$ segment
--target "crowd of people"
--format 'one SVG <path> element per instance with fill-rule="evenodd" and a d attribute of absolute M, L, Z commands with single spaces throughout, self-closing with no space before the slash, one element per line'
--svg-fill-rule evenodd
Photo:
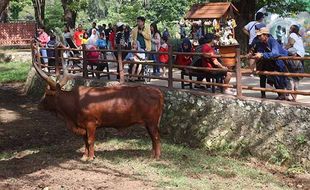
<path fill-rule="evenodd" d="M 109 49 L 113 50 L 120 46 L 120 48 L 130 50 L 139 50 L 141 53 L 123 53 L 122 58 L 127 61 L 137 61 L 152 60 L 156 63 L 168 64 L 170 57 L 166 54 L 152 54 L 147 52 L 151 51 L 160 52 L 168 52 L 169 48 L 168 43 L 170 36 L 168 29 L 166 29 L 161 33 L 158 28 L 156 23 L 146 24 L 145 18 L 140 16 L 136 20 L 136 26 L 132 29 L 120 21 L 114 25 L 110 23 L 107 27 L 105 24 L 98 26 L 94 21 L 90 29 L 83 29 L 83 25 L 79 24 L 73 35 L 68 28 L 65 28 L 63 36 L 65 46 L 70 46 L 70 38 L 77 48 L 81 48 L 84 44 L 87 49 Z M 249 36 L 249 65 L 252 70 L 287 72 L 303 72 L 303 61 L 292 61 L 275 60 L 271 59 L 281 56 L 285 56 L 292 55 L 302 57 L 305 55 L 302 38 L 299 34 L 299 28 L 296 24 L 291 26 L 287 44 L 279 43 L 279 39 L 273 38 L 264 22 L 264 13 L 258 12 L 255 20 L 250 22 L 243 28 L 243 32 Z M 197 26 L 193 26 L 196 36 L 194 37 L 198 39 L 199 44 L 194 44 L 192 40 L 187 37 L 184 30 L 180 30 L 182 42 L 177 52 L 190 52 L 205 53 L 201 56 L 185 54 L 178 54 L 173 61 L 175 65 L 190 66 L 188 65 L 210 68 L 217 68 L 228 69 L 219 58 L 209 58 L 218 52 L 215 48 L 214 43 L 216 36 L 211 33 L 204 34 Z M 282 89 L 297 90 L 300 77 L 272 76 L 266 76 L 260 75 L 260 87 L 266 87 L 266 83 L 271 85 L 278 89 Z M 41 47 L 46 47 L 49 42 L 48 36 L 41 27 L 38 31 L 38 37 Z M 166 71 L 165 67 L 153 66 L 153 75 L 158 76 L 166 76 Z M 132 64 L 127 73 L 139 75 L 143 68 L 138 64 Z M 229 84 L 232 74 L 229 72 L 223 71 L 216 73 L 224 78 L 224 83 Z M 296 101 L 296 95 L 287 95 L 283 93 L 279 93 L 278 99 L 286 99 Z M 228 94 L 236 94 L 232 89 L 225 88 L 224 92 Z M 197 81 L 202 81 L 205 77 L 198 76 Z M 206 88 L 196 83 L 195 88 Z M 46 51 L 42 50 L 42 56 L 47 57 Z M 265 92 L 262 92 L 262 98 L 266 97 Z M 46 57 L 43 63 L 48 63 Z M 95 55 L 99 58 L 100 54 Z M 130 77 L 129 80 L 134 80 Z"/>

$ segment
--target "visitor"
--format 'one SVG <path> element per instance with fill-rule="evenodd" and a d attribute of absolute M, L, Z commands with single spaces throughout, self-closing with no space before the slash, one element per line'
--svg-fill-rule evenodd
<path fill-rule="evenodd" d="M 253 21 L 249 22 L 245 27 L 244 25 L 243 31 L 249 38 L 248 44 L 250 45 L 255 37 L 256 37 L 256 33 L 255 26 L 258 24 L 263 23 L 264 18 L 264 14 L 262 12 L 258 12 L 256 15 L 256 17 L 255 21 Z"/>
<path fill-rule="evenodd" d="M 159 50 L 161 43 L 161 38 L 160 33 L 157 27 L 156 23 L 152 23 L 150 26 L 151 33 L 152 37 L 151 42 L 151 51 L 159 52 L 157 51 Z M 153 75 L 160 75 L 160 67 L 158 66 L 153 66 Z M 151 59 L 154 60 L 155 63 L 158 63 L 158 55 L 156 54 L 151 54 Z"/>
<path fill-rule="evenodd" d="M 104 51 L 100 51 L 100 60 L 97 66 L 96 70 L 99 71 L 103 71 L 107 66 L 108 68 L 108 64 L 104 61 L 101 60 L 106 60 L 106 52 Z M 98 50 L 103 50 L 107 49 L 107 45 L 105 37 L 105 35 L 104 31 L 102 31 L 99 36 L 98 41 L 97 39 L 96 46 L 100 49 Z M 100 78 L 100 74 L 101 73 L 97 72 L 96 73 L 97 78 Z"/>
<path fill-rule="evenodd" d="M 91 27 L 88 31 L 88 35 L 91 36 L 93 32 L 93 29 L 95 29 L 97 33 L 98 36 L 99 34 L 99 30 L 98 30 L 96 22 L 93 22 L 92 25 L 92 29 Z"/>
<path fill-rule="evenodd" d="M 69 27 L 65 26 L 64 29 L 63 37 L 64 39 L 64 45 L 67 47 L 70 45 L 68 44 L 66 39 L 72 39 L 72 37 Z"/>
<path fill-rule="evenodd" d="M 47 65 L 48 63 L 47 50 L 45 49 L 47 44 L 48 43 L 50 39 L 48 35 L 45 31 L 45 30 L 44 26 L 40 26 L 39 28 L 38 26 L 37 32 L 38 36 L 37 39 L 39 43 L 41 55 L 43 58 L 42 57 L 43 63 L 43 64 Z"/>
<path fill-rule="evenodd" d="M 210 56 L 216 55 L 216 53 L 213 48 L 212 49 L 213 43 L 214 35 L 210 33 L 207 33 L 204 38 L 204 44 L 202 47 L 202 54 L 203 52 L 202 59 L 202 67 L 211 68 L 216 68 L 227 69 L 227 67 L 221 64 L 219 60 L 217 58 L 211 57 Z M 224 84 L 229 84 L 232 75 L 231 72 L 219 71 L 220 72 L 208 71 L 208 73 L 219 76 L 219 77 L 224 76 Z M 227 87 L 223 87 L 225 95 L 226 94 L 235 95 L 235 92 L 231 90 Z M 197 81 L 201 81 L 203 80 L 202 76 L 201 78 L 197 79 Z"/>
<path fill-rule="evenodd" d="M 122 22 L 118 22 L 116 25 L 117 29 L 116 28 L 115 41 L 116 46 L 120 46 L 121 49 L 125 49 L 126 47 L 125 41 L 124 30 L 124 24 Z"/>
<path fill-rule="evenodd" d="M 290 28 L 288 42 L 286 46 L 285 45 L 286 49 L 288 49 L 292 47 L 296 49 L 297 51 L 298 56 L 303 57 L 304 57 L 305 53 L 305 49 L 303 44 L 303 40 L 300 34 L 299 33 L 299 27 L 296 25 L 292 25 Z"/>
<path fill-rule="evenodd" d="M 131 38 L 130 40 L 131 27 L 130 29 L 129 25 L 126 25 L 124 29 L 124 35 L 126 48 L 124 49 L 129 49 L 127 50 L 131 49 L 131 40 L 130 42 Z"/>
<path fill-rule="evenodd" d="M 141 16 L 140 16 L 138 17 L 137 18 L 137 25 L 132 31 L 132 41 L 139 41 L 140 47 L 142 49 L 146 51 L 150 51 L 151 49 L 151 33 L 150 28 L 149 26 L 145 24 L 145 18 Z"/>
<path fill-rule="evenodd" d="M 252 41 L 252 42 L 249 47 L 249 52 L 247 56 L 249 57 L 250 56 L 255 54 L 253 53 L 262 52 L 263 50 L 256 49 L 262 47 L 260 40 L 259 40 L 257 35 Z M 254 59 L 250 59 L 249 62 L 249 67 L 253 73 L 254 72 L 256 71 L 256 60 Z M 258 23 L 260 24 L 255 25 L 255 29 L 256 31 L 262 29 L 260 28 L 266 27 L 266 25 L 262 23 Z M 254 77 L 254 75 L 252 74 L 249 76 Z"/>
<path fill-rule="evenodd" d="M 99 37 L 97 33 L 97 30 L 96 29 L 92 29 L 92 32 L 88 40 L 87 44 L 89 47 L 92 46 L 96 46 L 96 43 Z"/>
<path fill-rule="evenodd" d="M 189 66 L 192 62 L 192 56 L 194 55 L 181 54 L 177 54 L 175 62 L 176 65 L 187 66 Z M 178 50 L 178 52 L 187 52 L 185 53 L 193 52 L 192 44 L 188 38 L 184 38 L 182 43 Z M 181 70 L 184 70 L 184 68 L 181 68 Z"/>
<path fill-rule="evenodd" d="M 111 44 L 109 40 L 110 39 L 109 36 L 112 31 L 112 24 L 110 23 L 109 22 L 108 26 L 109 27 L 104 30 L 107 42 L 108 46 L 108 49 L 111 49 Z"/>
<path fill-rule="evenodd" d="M 284 36 L 282 29 L 283 28 L 279 25 L 278 24 L 276 31 L 276 38 L 278 42 L 278 43 L 282 45 L 283 43 L 283 34 Z"/>
<path fill-rule="evenodd" d="M 294 56 L 300 57 L 304 57 L 305 53 L 305 49 L 303 43 L 302 37 L 299 33 L 299 27 L 296 25 L 292 25 L 290 28 L 289 34 L 288 41 L 287 45 L 285 46 L 288 50 L 291 55 Z M 303 73 L 304 71 L 304 65 L 303 61 L 297 60 L 289 60 L 288 63 L 288 70 L 293 73 Z M 289 77 L 288 88 L 290 90 L 294 90 L 294 91 L 298 90 L 299 82 L 302 78 L 300 77 Z M 289 100 L 296 101 L 297 97 L 297 95 L 295 94 L 291 94 L 291 99 Z"/>
<path fill-rule="evenodd" d="M 74 42 L 77 47 L 81 47 L 82 43 L 83 35 L 84 32 L 81 24 L 79 24 L 78 27 L 74 33 L 73 40 L 74 38 Z"/>
<path fill-rule="evenodd" d="M 48 66 L 55 66 L 56 60 L 56 52 L 57 50 L 55 48 L 67 48 L 67 47 L 63 45 L 60 41 L 57 40 L 56 36 L 52 31 L 50 34 L 50 39 L 46 46 L 48 48 L 47 51 L 48 62 Z M 59 57 L 63 56 L 61 55 L 62 51 L 60 50 L 57 51 Z M 50 70 L 49 68 L 48 70 Z"/>
<path fill-rule="evenodd" d="M 107 44 L 105 39 L 105 35 L 103 31 L 101 34 L 100 32 L 99 38 L 97 40 L 95 45 L 100 49 L 106 49 L 107 48 Z"/>
<path fill-rule="evenodd" d="M 179 22 L 179 30 L 180 38 L 183 39 L 186 37 L 186 29 L 185 31 L 186 24 L 183 22 Z"/>
<path fill-rule="evenodd" d="M 167 65 L 169 61 L 169 56 L 167 52 L 169 51 L 169 48 L 167 42 L 168 42 L 168 38 L 167 36 L 163 36 L 161 41 L 161 45 L 158 51 L 159 52 L 163 52 L 161 53 L 165 52 L 165 54 L 159 54 L 158 59 L 161 64 L 165 64 Z M 166 67 L 162 67 L 163 69 L 163 77 L 164 77 L 168 76 L 166 74 L 166 69 L 167 71 Z"/>
<path fill-rule="evenodd" d="M 257 35 L 259 40 L 261 43 L 259 48 L 261 52 L 255 53 L 254 58 L 261 62 L 262 71 L 263 70 L 268 71 L 287 72 L 287 69 L 283 60 L 271 60 L 280 56 L 287 56 L 288 54 L 287 50 L 284 49 L 277 41 L 277 40 L 272 37 L 271 36 L 268 28 L 264 27 L 257 31 Z M 286 76 L 269 76 L 267 77 L 262 75 L 261 77 L 260 84 L 261 82 L 261 87 L 265 88 L 266 86 L 266 78 L 268 84 L 275 87 L 277 89 L 286 89 L 287 87 L 288 80 Z M 285 100 L 287 96 L 283 93 L 278 93 L 278 95 L 277 99 L 281 100 Z M 264 92 L 262 92 L 262 98 L 266 97 Z"/>
<path fill-rule="evenodd" d="M 131 53 L 128 53 L 124 60 L 127 61 L 133 61 L 137 62 L 145 60 L 146 56 L 145 57 L 145 53 L 140 53 L 134 52 L 136 53 L 129 52 Z M 128 72 L 132 75 L 139 75 L 142 69 L 142 66 L 143 65 L 135 63 L 137 64 L 131 64 L 132 66 L 130 70 Z M 139 41 L 133 41 L 132 44 L 132 50 L 137 51 L 144 51 L 144 50 L 140 48 L 140 46 Z M 129 81 L 134 81 L 134 79 L 135 77 L 130 76 L 129 79 Z"/>
<path fill-rule="evenodd" d="M 108 37 L 109 41 L 109 49 L 114 50 L 116 48 L 115 45 L 115 39 L 116 35 L 117 27 L 115 24 L 112 28 L 111 32 L 109 34 L 109 39 Z"/>
<path fill-rule="evenodd" d="M 83 34 L 82 45 L 86 45 L 88 42 L 88 37 L 89 37 L 87 32 L 84 32 Z"/>
<path fill-rule="evenodd" d="M 163 34 L 163 38 L 164 37 L 168 39 L 170 38 L 170 34 L 168 28 L 164 28 Z"/>

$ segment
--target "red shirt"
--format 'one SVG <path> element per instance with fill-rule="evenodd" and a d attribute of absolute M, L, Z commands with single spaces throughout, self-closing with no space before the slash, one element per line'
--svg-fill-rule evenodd
<path fill-rule="evenodd" d="M 74 34 L 74 36 L 73 36 L 76 46 L 80 47 L 82 45 L 83 33 L 85 32 L 81 31 L 75 31 Z"/>
<path fill-rule="evenodd" d="M 116 35 L 114 31 L 112 31 L 109 35 L 109 41 L 111 44 L 111 48 L 114 49 L 115 49 L 115 35 Z"/>
<path fill-rule="evenodd" d="M 209 58 L 203 57 L 202 60 L 202 66 L 205 67 L 209 68 L 213 68 L 215 67 L 213 63 L 214 60 L 215 62 L 216 58 Z M 214 49 L 207 44 L 203 45 L 202 49 L 202 53 L 208 53 L 212 55 L 215 55 L 215 53 Z"/>
<path fill-rule="evenodd" d="M 159 58 L 158 56 L 159 60 L 159 62 L 162 63 L 167 64 L 169 61 L 169 55 L 167 54 L 159 54 Z M 166 47 L 162 47 L 162 45 L 158 51 L 161 52 L 168 52 L 168 46 Z"/>
<path fill-rule="evenodd" d="M 45 32 L 41 32 L 43 33 L 39 34 L 38 38 L 40 41 L 40 46 L 42 47 L 46 47 L 46 46 L 50 39 L 49 38 L 48 34 Z"/>
<path fill-rule="evenodd" d="M 176 64 L 178 65 L 187 66 L 191 64 L 192 62 L 192 56 L 190 55 L 180 55 L 180 54 L 176 56 Z"/>

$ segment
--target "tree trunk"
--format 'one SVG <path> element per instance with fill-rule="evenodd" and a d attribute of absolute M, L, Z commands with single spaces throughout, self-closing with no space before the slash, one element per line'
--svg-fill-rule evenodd
<path fill-rule="evenodd" d="M 234 4 L 239 11 L 239 13 L 240 15 L 236 17 L 237 26 L 235 30 L 236 32 L 236 37 L 240 45 L 241 51 L 242 53 L 246 53 L 247 51 L 248 42 L 248 38 L 242 31 L 243 27 L 250 21 L 254 19 L 254 17 L 256 10 L 256 0 L 241 0 L 234 3 Z"/>
<path fill-rule="evenodd" d="M 8 7 L 9 3 L 10 0 L 0 0 L 0 15 L 2 15 L 2 12 L 5 11 L 6 8 Z"/>
<path fill-rule="evenodd" d="M 35 14 L 36 21 L 39 27 L 40 27 L 44 26 L 45 10 L 45 0 L 32 0 L 33 5 Z"/>
<path fill-rule="evenodd" d="M 66 24 L 70 29 L 74 29 L 75 27 L 76 20 L 77 14 L 77 12 L 73 10 L 71 10 L 69 6 L 72 1 L 73 0 L 61 0 L 63 9 L 64 11 L 64 20 Z"/>
<path fill-rule="evenodd" d="M 7 23 L 8 21 L 8 8 L 7 8 L 3 11 L 2 12 L 0 15 L 0 23 Z"/>

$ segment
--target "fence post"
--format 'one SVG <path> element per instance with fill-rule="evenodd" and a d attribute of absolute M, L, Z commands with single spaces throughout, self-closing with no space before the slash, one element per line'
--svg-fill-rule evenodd
<path fill-rule="evenodd" d="M 240 51 L 240 47 L 238 46 L 236 50 L 236 85 L 237 93 L 237 97 L 240 98 L 242 97 L 242 80 L 241 82 L 242 78 L 241 66 Z"/>
<path fill-rule="evenodd" d="M 87 66 L 88 64 L 87 65 L 88 60 L 86 60 L 87 58 L 86 53 L 85 49 L 86 51 L 86 47 L 84 43 L 82 46 L 83 61 L 83 78 L 88 78 L 88 73 Z"/>
<path fill-rule="evenodd" d="M 119 80 L 120 84 L 124 84 L 125 80 L 124 77 L 124 67 L 122 61 L 122 57 L 121 46 L 119 45 L 117 45 L 117 54 L 118 66 L 119 74 L 118 72 Z"/>
<path fill-rule="evenodd" d="M 169 43 L 168 50 L 169 61 L 168 70 L 168 89 L 170 89 L 170 91 L 173 87 L 173 48 L 171 47 L 174 47 L 170 44 Z"/>
<path fill-rule="evenodd" d="M 60 66 L 59 61 L 60 61 L 59 54 L 59 48 L 57 47 L 53 50 L 55 50 L 55 70 L 56 76 L 59 76 L 60 72 L 60 71 L 59 64 Z"/>
<path fill-rule="evenodd" d="M 37 60 L 39 65 L 39 68 L 42 69 L 42 65 L 40 64 L 42 64 L 41 59 L 41 51 L 40 47 L 38 43 L 36 43 L 37 56 Z"/>

